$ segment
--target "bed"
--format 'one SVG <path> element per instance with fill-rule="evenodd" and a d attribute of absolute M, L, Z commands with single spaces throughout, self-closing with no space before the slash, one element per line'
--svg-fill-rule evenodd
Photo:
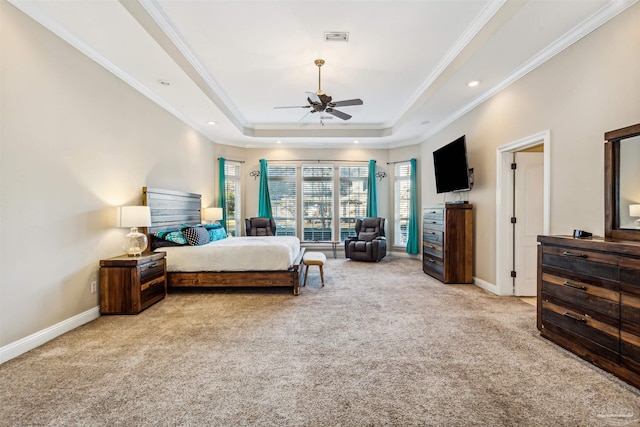
<path fill-rule="evenodd" d="M 291 287 L 294 295 L 298 295 L 303 278 L 302 261 L 305 248 L 300 248 L 300 241 L 296 237 L 284 236 L 258 237 L 232 237 L 199 246 L 184 246 L 156 247 L 154 234 L 169 230 L 179 230 L 186 224 L 199 224 L 201 220 L 201 198 L 199 194 L 143 187 L 143 204 L 151 209 L 151 225 L 146 231 L 152 244 L 151 250 L 167 252 L 167 279 L 169 289 L 186 288 L 239 287 Z M 269 257 L 259 256 L 268 252 Z"/>

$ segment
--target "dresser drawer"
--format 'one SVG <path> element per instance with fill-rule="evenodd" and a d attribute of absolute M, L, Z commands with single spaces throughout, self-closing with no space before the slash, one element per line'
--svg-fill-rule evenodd
<path fill-rule="evenodd" d="M 423 211 L 423 220 L 436 220 L 443 221 L 444 219 L 444 209 L 442 208 L 425 208 Z"/>
<path fill-rule="evenodd" d="M 543 269 L 552 268 L 569 271 L 587 278 L 600 278 L 613 281 L 618 281 L 618 256 L 567 247 L 543 246 L 542 251 L 542 257 Z"/>
<path fill-rule="evenodd" d="M 429 242 L 434 243 L 441 246 L 443 243 L 443 237 L 444 233 L 442 231 L 430 230 L 424 230 L 423 233 L 423 241 L 425 242 Z"/>
<path fill-rule="evenodd" d="M 543 300 L 541 309 L 542 327 L 549 330 L 558 335 L 568 338 L 577 345 L 587 350 L 592 353 L 618 363 L 620 342 L 619 337 L 619 327 L 613 326 L 584 313 L 555 304 L 552 302 Z"/>
<path fill-rule="evenodd" d="M 439 280 L 443 280 L 444 276 L 443 260 L 437 257 L 433 257 L 425 256 L 423 260 L 423 271 L 428 274 L 438 279 Z"/>
<path fill-rule="evenodd" d="M 579 311 L 592 316 L 607 316 L 608 320 L 604 318 L 602 320 L 617 327 L 618 323 L 620 304 L 620 295 L 617 290 L 605 288 L 581 281 L 571 279 L 543 272 L 542 277 L 542 298 L 554 302 L 570 309 Z"/>
<path fill-rule="evenodd" d="M 164 273 L 163 275 L 153 280 L 146 282 L 141 285 L 140 300 L 141 305 L 141 309 L 144 309 L 156 302 L 164 298 L 166 291 L 165 292 L 166 286 Z"/>
<path fill-rule="evenodd" d="M 432 257 L 436 257 L 442 259 L 443 257 L 442 246 L 434 242 L 427 241 L 423 241 L 423 254 L 425 254 Z"/>
<path fill-rule="evenodd" d="M 444 230 L 444 222 L 443 220 L 439 220 L 425 219 L 423 222 L 423 226 L 424 230 L 440 231 L 443 232 Z"/>
<path fill-rule="evenodd" d="M 621 329 L 634 334 L 640 336 L 640 297 L 626 294 L 621 294 L 621 302 L 620 306 L 621 316 Z"/>
<path fill-rule="evenodd" d="M 620 334 L 620 345 L 621 365 L 637 374 L 640 374 L 640 337 L 637 335 L 622 330 Z"/>
<path fill-rule="evenodd" d="M 634 355 L 631 358 L 640 362 L 640 330 L 640 259 L 622 257 L 620 260 L 620 280 L 621 302 L 621 336 L 623 337 L 622 348 L 627 355 Z"/>
<path fill-rule="evenodd" d="M 619 262 L 620 268 L 620 290 L 621 292 L 640 297 L 640 259 L 633 258 L 621 257 Z"/>
<path fill-rule="evenodd" d="M 140 275 L 140 279 L 141 283 L 152 280 L 157 277 L 164 276 L 165 272 L 165 259 L 154 261 L 149 263 L 143 264 L 138 267 L 138 271 Z"/>

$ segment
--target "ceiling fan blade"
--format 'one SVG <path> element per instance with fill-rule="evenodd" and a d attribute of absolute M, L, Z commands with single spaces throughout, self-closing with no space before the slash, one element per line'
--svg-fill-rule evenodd
<path fill-rule="evenodd" d="M 331 107 L 342 107 L 346 106 L 363 105 L 363 101 L 360 99 L 349 99 L 351 100 L 347 100 L 332 102 L 328 105 Z"/>
<path fill-rule="evenodd" d="M 314 104 L 321 104 L 322 102 L 316 93 L 310 92 L 306 92 L 306 93 L 308 96 L 309 101 Z"/>
<path fill-rule="evenodd" d="M 305 121 L 304 120 L 308 115 L 309 117 L 309 114 L 314 112 L 315 111 L 311 110 L 309 111 L 299 119 L 299 122 Z"/>
<path fill-rule="evenodd" d="M 328 108 L 324 111 L 327 113 L 342 119 L 345 120 L 349 120 L 352 116 L 335 109 L 331 108 Z"/>
<path fill-rule="evenodd" d="M 296 108 L 309 108 L 312 106 L 308 105 L 304 105 L 306 106 L 284 106 L 272 107 L 275 109 L 279 109 Z"/>

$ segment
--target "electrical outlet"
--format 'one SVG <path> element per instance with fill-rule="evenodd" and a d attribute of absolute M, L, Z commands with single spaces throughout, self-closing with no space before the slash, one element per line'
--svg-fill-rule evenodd
<path fill-rule="evenodd" d="M 96 293 L 97 291 L 97 283 L 96 281 L 92 281 L 90 285 L 90 289 L 91 293 Z"/>

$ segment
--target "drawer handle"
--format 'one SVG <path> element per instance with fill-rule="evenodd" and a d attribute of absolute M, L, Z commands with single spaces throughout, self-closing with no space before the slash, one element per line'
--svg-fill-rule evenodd
<path fill-rule="evenodd" d="M 435 260 L 434 260 L 430 258 L 427 260 L 431 263 L 435 263 Z"/>
<path fill-rule="evenodd" d="M 584 323 L 586 323 L 586 319 L 583 317 L 578 317 L 573 315 L 568 312 L 564 312 L 563 315 L 565 317 Z"/>
<path fill-rule="evenodd" d="M 156 263 L 149 265 L 148 269 L 149 268 L 154 268 L 158 266 L 158 265 L 157 261 Z"/>
<path fill-rule="evenodd" d="M 566 281 L 562 284 L 565 286 L 576 289 L 584 291 L 585 291 L 588 289 L 584 286 L 576 285 L 571 283 L 567 281 Z"/>
<path fill-rule="evenodd" d="M 562 255 L 564 256 L 575 257 L 583 258 L 587 258 L 587 255 L 583 254 L 578 254 L 567 251 L 563 251 Z"/>

